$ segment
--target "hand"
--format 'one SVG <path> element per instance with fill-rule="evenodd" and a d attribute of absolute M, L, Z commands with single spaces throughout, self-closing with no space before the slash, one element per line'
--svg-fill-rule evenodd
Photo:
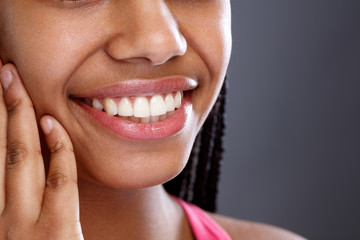
<path fill-rule="evenodd" d="M 46 180 L 43 157 L 41 151 L 40 143 L 34 108 L 16 69 L 13 64 L 7 64 L 3 66 L 0 59 L 1 86 L 0 91 L 0 224 L 0 239 L 12 239 L 16 240 L 31 239 L 41 239 L 72 240 L 83 239 L 79 217 L 79 206 L 76 165 L 74 153 L 70 139 L 66 131 L 57 120 L 50 116 L 45 116 L 39 121 L 50 152 L 50 162 L 48 176 Z"/>

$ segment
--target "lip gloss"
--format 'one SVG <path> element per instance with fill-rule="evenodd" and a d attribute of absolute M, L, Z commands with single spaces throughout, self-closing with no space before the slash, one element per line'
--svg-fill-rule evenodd
<path fill-rule="evenodd" d="M 141 80 L 137 79 L 125 81 L 101 88 L 93 90 L 80 94 L 76 94 L 72 95 L 72 100 L 86 112 L 97 123 L 119 136 L 135 140 L 160 140 L 174 135 L 183 129 L 190 117 L 192 110 L 191 92 L 183 92 L 197 87 L 197 81 L 191 78 L 177 77 L 171 77 L 156 79 L 151 79 Z M 93 108 L 80 99 L 102 98 L 109 97 L 109 98 L 124 97 L 149 96 L 157 94 L 172 93 L 170 92 L 180 91 L 184 93 L 181 105 L 172 115 L 161 121 L 146 123 L 139 123 L 131 121 L 118 117 L 110 115 L 100 110 Z"/>
<path fill-rule="evenodd" d="M 77 98 L 97 98 L 114 97 L 134 96 L 132 97 L 141 96 L 148 96 L 179 91 L 184 91 L 191 90 L 197 87 L 197 81 L 191 78 L 179 77 L 172 77 L 170 78 L 165 78 L 149 80 L 150 79 L 138 79 L 126 81 L 108 86 L 100 89 L 91 90 L 84 93 L 78 94 L 73 94 L 72 97 Z"/>
<path fill-rule="evenodd" d="M 164 120 L 152 123 L 138 123 L 127 120 L 114 116 L 109 115 L 102 111 L 96 109 L 88 105 L 82 101 L 76 101 L 92 118 L 94 120 L 112 132 L 120 136 L 131 139 L 136 140 L 158 140 L 166 138 L 171 136 L 177 133 L 183 129 L 190 116 L 192 110 L 192 106 L 189 94 L 185 94 L 182 102 L 182 106 L 175 111 L 174 114 Z"/>

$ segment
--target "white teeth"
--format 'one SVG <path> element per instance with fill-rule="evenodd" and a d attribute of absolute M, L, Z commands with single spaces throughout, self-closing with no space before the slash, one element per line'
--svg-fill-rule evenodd
<path fill-rule="evenodd" d="M 105 108 L 103 106 L 98 99 L 93 99 L 92 101 L 92 105 L 95 109 L 102 110 Z"/>
<path fill-rule="evenodd" d="M 116 115 L 117 113 L 117 106 L 113 99 L 109 98 L 106 98 L 104 101 L 104 108 L 106 113 L 110 115 Z"/>
<path fill-rule="evenodd" d="M 167 112 L 175 110 L 175 102 L 172 94 L 170 93 L 171 94 L 167 94 L 165 98 L 165 102 L 167 110 Z"/>
<path fill-rule="evenodd" d="M 133 122 L 139 123 L 141 118 L 137 118 L 137 117 L 132 116 L 128 118 L 130 119 L 129 120 Z"/>
<path fill-rule="evenodd" d="M 118 98 L 106 98 L 102 101 L 95 98 L 91 100 L 92 99 L 87 99 L 87 103 L 91 105 L 96 109 L 100 110 L 100 111 L 104 110 L 107 114 L 112 115 L 117 115 L 126 120 L 144 123 L 155 122 L 163 120 L 175 113 L 175 109 L 181 107 L 182 98 L 183 96 L 181 91 L 177 91 L 176 93 L 169 93 L 165 95 L 155 95 L 151 97 L 150 102 L 148 97 L 132 97 L 134 98 L 123 97 L 117 101 Z"/>
<path fill-rule="evenodd" d="M 163 120 L 167 118 L 167 114 L 162 114 L 164 115 L 160 115 L 160 120 Z"/>
<path fill-rule="evenodd" d="M 118 105 L 118 115 L 123 116 L 131 116 L 133 115 L 133 111 L 132 104 L 128 98 L 125 97 L 121 99 Z"/>
<path fill-rule="evenodd" d="M 181 92 L 180 91 L 176 92 L 176 93 L 174 101 L 175 103 L 175 108 L 177 108 L 181 107 L 181 101 L 182 99 Z"/>
<path fill-rule="evenodd" d="M 160 116 L 151 116 L 150 122 L 158 122 L 160 120 Z"/>
<path fill-rule="evenodd" d="M 151 118 L 150 117 L 146 117 L 144 118 L 140 118 L 141 120 L 140 119 L 141 123 L 150 123 Z"/>
<path fill-rule="evenodd" d="M 158 116 L 166 113 L 167 111 L 167 107 L 162 96 L 160 95 L 155 95 L 151 98 L 150 103 L 150 110 L 151 116 Z"/>
<path fill-rule="evenodd" d="M 150 117 L 150 109 L 148 101 L 146 97 L 138 97 L 135 99 L 134 108 L 134 114 L 132 114 L 136 117 L 140 117 L 142 118 L 146 117 Z"/>

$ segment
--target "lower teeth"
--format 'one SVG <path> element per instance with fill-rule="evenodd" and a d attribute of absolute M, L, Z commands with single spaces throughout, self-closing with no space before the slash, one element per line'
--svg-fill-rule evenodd
<path fill-rule="evenodd" d="M 172 112 L 168 112 L 165 114 L 158 116 L 145 117 L 143 118 L 133 116 L 127 117 L 129 116 L 122 116 L 116 115 L 115 117 L 121 118 L 121 119 L 137 123 L 152 123 L 161 121 L 171 116 L 176 112 L 174 111 L 170 111 Z"/>

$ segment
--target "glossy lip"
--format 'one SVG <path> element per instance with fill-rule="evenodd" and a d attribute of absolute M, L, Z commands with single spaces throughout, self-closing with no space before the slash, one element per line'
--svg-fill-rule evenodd
<path fill-rule="evenodd" d="M 192 105 L 188 93 L 184 97 L 182 106 L 176 110 L 174 114 L 164 120 L 152 123 L 137 123 L 122 119 L 121 118 L 109 115 L 106 113 L 91 107 L 82 101 L 75 101 L 78 105 L 84 109 L 92 118 L 94 120 L 115 134 L 125 138 L 136 140 L 158 140 L 167 138 L 181 131 L 185 127 L 186 123 L 190 117 L 192 109 Z"/>
<path fill-rule="evenodd" d="M 138 96 L 148 96 L 179 91 L 184 91 L 191 90 L 197 87 L 198 83 L 197 81 L 191 78 L 183 77 L 167 77 L 169 78 L 155 79 L 137 79 L 126 81 L 109 86 L 99 89 L 91 90 L 87 92 L 79 94 L 72 94 L 71 97 L 76 98 L 100 98 L 111 97 Z"/>
<path fill-rule="evenodd" d="M 184 95 L 181 107 L 176 110 L 174 114 L 164 120 L 152 123 L 137 123 L 114 116 L 109 115 L 88 105 L 81 99 L 86 98 L 122 97 L 120 96 L 146 96 L 165 93 L 169 92 L 190 90 L 196 88 L 197 84 L 195 80 L 188 78 L 163 78 L 165 79 L 147 80 L 136 80 L 128 81 L 100 89 L 95 90 L 79 95 L 80 97 L 76 97 L 73 95 L 72 100 L 86 112 L 97 123 L 119 136 L 134 140 L 159 140 L 167 138 L 176 134 L 183 129 L 190 118 L 192 110 L 191 91 L 184 92 Z"/>

